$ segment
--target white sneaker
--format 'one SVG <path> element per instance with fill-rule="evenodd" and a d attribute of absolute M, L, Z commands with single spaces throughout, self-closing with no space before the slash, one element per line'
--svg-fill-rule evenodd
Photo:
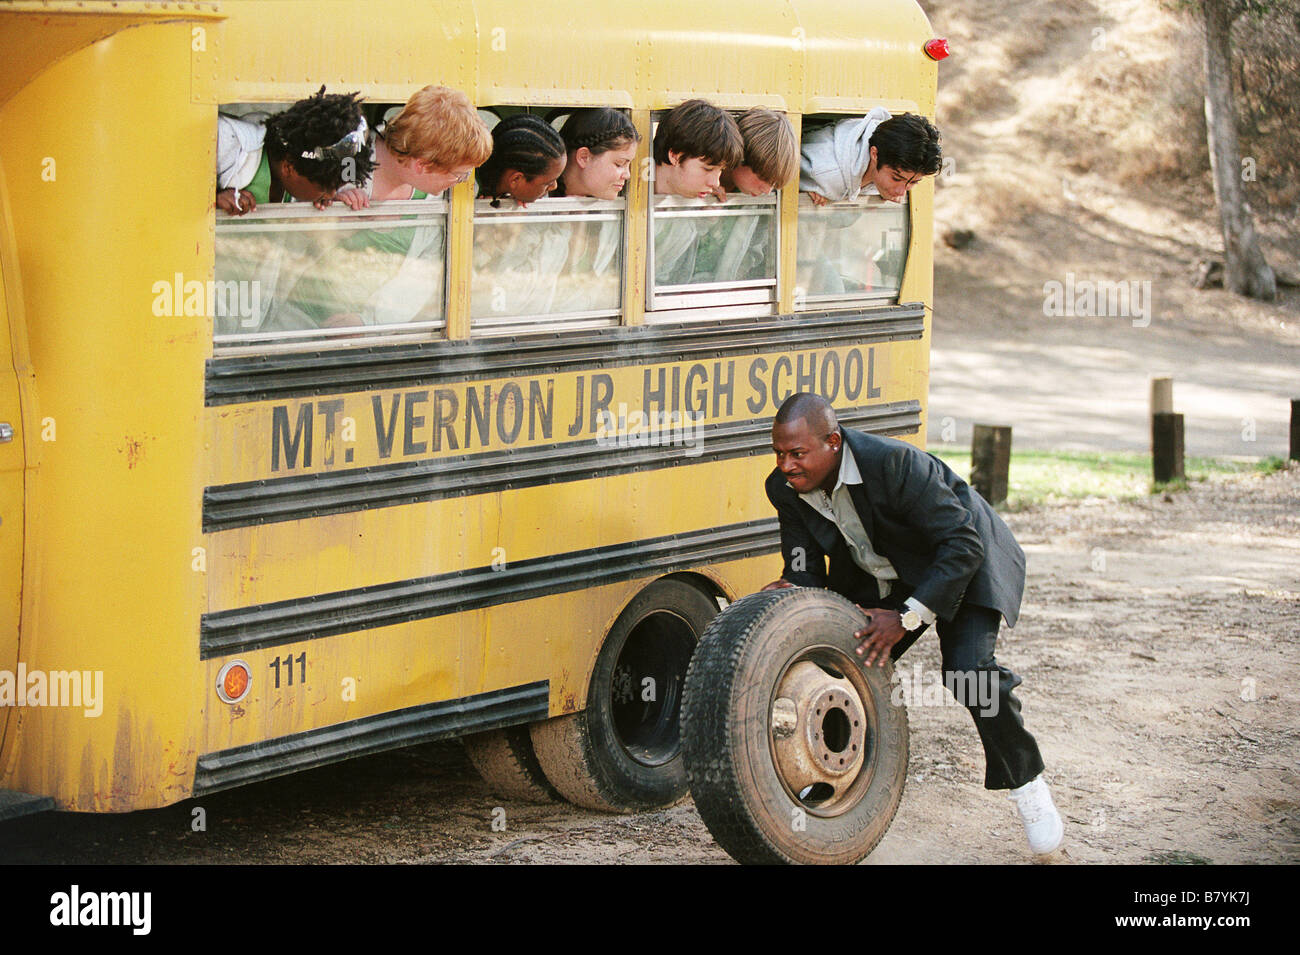
<path fill-rule="evenodd" d="M 1021 787 L 1011 790 L 1008 797 L 1016 803 L 1023 823 L 1031 850 L 1037 854 L 1048 854 L 1057 849 L 1063 840 L 1063 822 L 1053 802 L 1047 785 L 1040 775 Z"/>

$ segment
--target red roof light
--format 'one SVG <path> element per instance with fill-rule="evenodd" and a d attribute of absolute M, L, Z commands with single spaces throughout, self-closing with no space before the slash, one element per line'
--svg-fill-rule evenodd
<path fill-rule="evenodd" d="M 923 48 L 926 55 L 933 60 L 938 61 L 947 58 L 949 55 L 948 43 L 946 38 L 935 38 L 925 43 Z"/>

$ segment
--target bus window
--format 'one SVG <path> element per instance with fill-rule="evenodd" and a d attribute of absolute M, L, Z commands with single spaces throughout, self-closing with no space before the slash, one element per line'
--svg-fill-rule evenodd
<path fill-rule="evenodd" d="M 214 345 L 222 352 L 354 344 L 361 337 L 374 341 L 372 336 L 428 338 L 445 324 L 446 242 L 448 203 L 442 199 L 385 202 L 354 213 L 337 203 L 323 214 L 304 204 L 266 205 L 237 218 L 217 213 L 216 238 Z"/>
<path fill-rule="evenodd" d="M 886 202 L 874 195 L 817 207 L 807 196 L 801 196 L 798 209 L 797 254 L 795 299 L 797 308 L 816 309 L 859 303 L 890 304 L 897 302 L 905 268 L 910 236 L 910 204 Z"/>
<path fill-rule="evenodd" d="M 712 199 L 699 200 L 670 196 L 656 196 L 651 207 L 651 246 L 649 252 L 653 282 L 650 286 L 648 308 L 654 312 L 712 306 L 769 305 L 776 300 L 777 268 L 777 196 L 751 197 L 731 194 L 724 205 Z M 672 320 L 710 316 L 673 313 Z M 646 316 L 648 321 L 668 319 L 667 315 Z"/>
<path fill-rule="evenodd" d="M 476 200 L 471 289 L 471 328 L 474 335 L 536 330 L 575 329 L 617 325 L 620 316 L 626 198 L 610 200 L 583 198 L 546 198 L 521 209 L 508 199 L 495 209 L 487 199 Z"/>
<path fill-rule="evenodd" d="M 761 197 L 730 192 L 724 204 L 711 197 L 702 199 L 671 195 L 655 195 L 653 179 L 650 190 L 647 301 L 647 323 L 716 318 L 711 307 L 726 307 L 727 315 L 734 316 L 739 305 L 746 315 L 772 314 L 777 300 L 779 191 Z"/>

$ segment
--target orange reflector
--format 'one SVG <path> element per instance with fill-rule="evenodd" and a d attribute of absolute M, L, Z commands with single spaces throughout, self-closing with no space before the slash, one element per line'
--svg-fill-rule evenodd
<path fill-rule="evenodd" d="M 949 50 L 946 38 L 935 38 L 925 43 L 923 49 L 927 56 L 936 61 L 944 59 L 949 56 Z"/>
<path fill-rule="evenodd" d="M 251 680 L 250 673 L 246 665 L 241 661 L 228 663 L 221 671 L 218 684 L 218 695 L 224 702 L 231 703 L 239 702 L 248 692 Z"/>

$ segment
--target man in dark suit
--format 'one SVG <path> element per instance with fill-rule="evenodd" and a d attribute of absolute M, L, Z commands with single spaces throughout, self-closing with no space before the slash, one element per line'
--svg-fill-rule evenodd
<path fill-rule="evenodd" d="M 1042 776 L 1043 763 L 1035 740 L 1025 728 L 1013 693 L 1021 678 L 995 661 L 994 648 L 1001 620 L 1016 623 L 1025 579 L 1025 556 L 1007 526 L 985 500 L 938 459 L 903 442 L 840 428 L 830 404 L 815 394 L 795 394 L 780 407 L 772 430 L 777 467 L 766 480 L 766 491 L 779 516 L 784 567 L 782 578 L 763 589 L 791 586 L 828 588 L 856 602 L 869 618 L 857 635 L 864 666 L 883 666 L 887 657 L 896 659 L 932 624 L 939 635 L 945 683 L 972 715 L 986 753 L 986 788 L 1012 791 L 1033 851 L 1046 854 L 1059 847 L 1064 829 Z"/>

